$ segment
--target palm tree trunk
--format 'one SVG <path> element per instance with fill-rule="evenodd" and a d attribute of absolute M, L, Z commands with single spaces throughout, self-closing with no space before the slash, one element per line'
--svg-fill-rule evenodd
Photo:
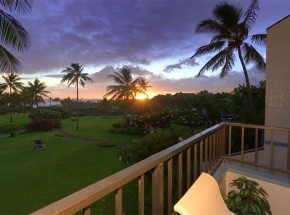
<path fill-rule="evenodd" d="M 238 47 L 238 54 L 243 70 L 245 78 L 246 83 L 246 87 L 248 96 L 248 100 L 249 106 L 253 115 L 255 114 L 255 109 L 252 95 L 250 87 L 250 83 L 247 71 L 242 55 L 240 47 Z"/>
<path fill-rule="evenodd" d="M 79 104 L 78 106 L 79 99 L 78 86 L 78 80 L 77 82 L 77 130 L 79 130 Z"/>

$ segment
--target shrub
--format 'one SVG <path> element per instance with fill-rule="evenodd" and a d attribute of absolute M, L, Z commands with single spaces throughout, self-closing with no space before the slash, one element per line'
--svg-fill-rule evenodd
<path fill-rule="evenodd" d="M 32 119 L 60 119 L 62 118 L 61 113 L 56 111 L 45 109 L 42 109 L 38 110 L 34 110 L 30 113 L 28 117 Z"/>
<path fill-rule="evenodd" d="M 12 124 L 8 124 L 0 126 L 0 133 L 5 133 L 17 130 L 18 130 L 22 127 L 20 125 Z"/>
<path fill-rule="evenodd" d="M 132 164 L 148 157 L 151 155 L 171 146 L 181 141 L 179 139 L 181 136 L 184 140 L 189 137 L 193 134 L 192 130 L 188 127 L 176 125 L 172 124 L 168 129 L 157 129 L 153 134 L 148 134 L 145 138 L 136 142 L 131 145 L 123 147 L 119 153 L 120 158 L 124 163 L 128 164 Z"/>
<path fill-rule="evenodd" d="M 72 115 L 72 113 L 69 109 L 61 107 L 52 107 L 51 110 L 58 112 L 61 114 L 61 118 L 63 119 L 67 119 L 71 117 Z"/>
<path fill-rule="evenodd" d="M 35 131 L 49 131 L 53 129 L 54 128 L 61 128 L 62 126 L 62 121 L 58 119 L 36 119 L 38 118 L 31 120 L 27 127 L 28 131 L 32 132 Z"/>

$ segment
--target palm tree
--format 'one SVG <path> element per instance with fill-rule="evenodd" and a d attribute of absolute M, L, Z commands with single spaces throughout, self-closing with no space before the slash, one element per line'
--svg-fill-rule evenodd
<path fill-rule="evenodd" d="M 45 90 L 47 87 L 44 82 L 40 82 L 39 79 L 35 79 L 33 83 L 29 82 L 28 81 L 27 93 L 31 95 L 33 99 L 34 104 L 36 104 L 37 111 L 38 109 L 38 103 L 44 103 L 44 101 L 43 97 L 50 97 L 47 94 L 52 92 Z"/>
<path fill-rule="evenodd" d="M 266 34 L 258 34 L 249 36 L 250 31 L 255 22 L 257 16 L 256 12 L 258 11 L 258 0 L 253 0 L 246 12 L 244 14 L 242 9 L 237 6 L 226 3 L 219 3 L 214 9 L 213 13 L 214 19 L 207 19 L 199 23 L 196 28 L 196 33 L 209 33 L 213 35 L 213 37 L 209 44 L 202 46 L 196 50 L 196 53 L 191 58 L 217 52 L 200 70 L 197 76 L 201 76 L 206 70 L 212 69 L 212 71 L 216 70 L 222 66 L 220 77 L 222 78 L 230 72 L 235 61 L 235 52 L 237 52 L 242 66 L 245 78 L 249 105 L 253 114 L 255 110 L 252 96 L 250 88 L 250 83 L 246 64 L 253 63 L 259 69 L 265 69 L 265 62 L 262 56 L 251 44 L 247 43 L 248 38 L 253 44 L 264 45 L 266 42 Z"/>
<path fill-rule="evenodd" d="M 4 83 L 4 87 L 5 86 L 9 88 L 9 106 L 10 118 L 10 122 L 13 122 L 12 117 L 12 98 L 11 100 L 12 89 L 16 94 L 18 91 L 18 90 L 23 88 L 23 84 L 24 83 L 20 82 L 20 78 L 17 74 L 11 73 L 6 76 L 2 75 L 2 77 L 6 83 Z"/>
<path fill-rule="evenodd" d="M 91 78 L 87 76 L 90 74 L 86 73 L 83 73 L 84 68 L 83 66 L 78 64 L 79 63 L 71 63 L 71 67 L 68 67 L 60 73 L 66 73 L 66 75 L 64 75 L 61 81 L 61 83 L 66 82 L 68 82 L 68 87 L 69 87 L 74 84 L 77 89 L 77 130 L 79 130 L 79 109 L 78 105 L 79 97 L 79 86 L 80 84 L 83 88 L 85 85 L 85 81 L 89 81 L 93 82 Z"/>
<path fill-rule="evenodd" d="M 133 80 L 133 79 L 130 68 L 126 66 L 125 66 L 118 72 L 114 72 L 114 74 L 108 76 L 108 77 L 113 79 L 116 84 L 117 85 L 113 85 L 107 86 L 107 91 L 108 91 L 104 96 L 104 97 L 111 96 L 112 94 L 111 100 L 125 100 L 127 101 L 131 99 L 134 99 L 136 94 L 139 93 L 143 93 L 137 86 L 141 79 L 142 78 L 137 78 Z"/>
<path fill-rule="evenodd" d="M 146 93 L 148 88 L 153 87 L 148 85 L 149 81 L 145 81 L 147 80 L 144 78 L 140 78 L 138 82 L 138 89 L 143 92 L 141 93 L 144 94 L 147 98 L 149 97 L 147 93 Z"/>
<path fill-rule="evenodd" d="M 0 38 L 0 68 L 1 72 L 7 72 L 16 71 L 20 64 L 20 63 L 3 45 L 7 46 L 18 51 L 22 51 L 28 48 L 30 41 L 28 33 L 24 28 L 15 18 L 4 11 L 4 10 L 0 9 L 0 19 L 1 25 L 0 29 L 1 33 Z M 31 9 L 33 0 L 1 0 L 0 5 L 5 9 L 11 12 L 28 13 Z"/>

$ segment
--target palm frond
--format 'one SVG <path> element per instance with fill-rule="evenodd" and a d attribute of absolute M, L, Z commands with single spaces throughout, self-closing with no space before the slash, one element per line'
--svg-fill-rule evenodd
<path fill-rule="evenodd" d="M 220 51 L 223 47 L 225 45 L 225 41 L 220 41 L 212 43 L 211 43 L 207 45 L 202 46 L 196 50 L 196 53 L 192 56 L 190 57 L 191 59 L 195 57 L 204 55 L 218 51 Z"/>
<path fill-rule="evenodd" d="M 224 65 L 221 70 L 220 77 L 220 78 L 224 78 L 228 73 L 229 72 L 231 71 L 233 64 L 234 66 L 235 58 L 235 54 L 234 56 L 233 51 L 232 49 L 228 49 L 227 52 L 225 59 Z"/>
<path fill-rule="evenodd" d="M 17 72 L 17 71 L 20 66 L 20 62 L 7 50 L 2 46 L 0 44 L 0 68 L 1 72 Z"/>
<path fill-rule="evenodd" d="M 258 9 L 259 11 L 259 0 L 252 0 L 251 4 L 250 5 L 244 15 L 244 19 L 243 21 L 249 30 L 250 28 L 251 30 L 251 28 L 254 24 L 256 20 L 257 14 Z"/>
<path fill-rule="evenodd" d="M 256 35 L 252 35 L 250 38 L 252 42 L 253 43 L 259 45 L 266 45 L 266 43 L 267 35 L 265 34 L 254 34 Z"/>
<path fill-rule="evenodd" d="M 228 29 L 215 20 L 211 19 L 207 19 L 200 22 L 196 27 L 195 33 L 203 33 L 220 34 L 225 34 L 223 33 L 228 32 Z"/>
<path fill-rule="evenodd" d="M 32 7 L 33 0 L 0 0 L 0 3 L 3 7 L 11 12 L 15 12 L 14 11 L 21 13 L 27 13 L 31 11 Z"/>
<path fill-rule="evenodd" d="M 244 43 L 242 47 L 242 50 L 244 54 L 244 58 L 246 63 L 254 63 L 255 65 L 258 69 L 263 69 L 263 71 L 266 67 L 266 64 L 263 57 L 252 45 L 245 43 Z"/>
<path fill-rule="evenodd" d="M 239 22 L 242 16 L 242 10 L 241 8 L 231 4 L 225 3 L 227 2 L 223 2 L 219 4 L 214 8 L 213 14 L 215 18 L 224 28 L 229 29 L 226 31 L 229 31 L 235 28 L 235 27 Z"/>
<path fill-rule="evenodd" d="M 19 51 L 22 51 L 28 48 L 30 44 L 30 40 L 28 32 L 24 29 L 20 23 L 12 16 L 8 14 L 1 10 L 0 11 L 0 26 L 1 24 L 0 40 L 2 43 L 15 49 Z"/>

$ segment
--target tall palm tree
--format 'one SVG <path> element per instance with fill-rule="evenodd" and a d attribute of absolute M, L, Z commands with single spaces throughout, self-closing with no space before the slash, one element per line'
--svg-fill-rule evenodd
<path fill-rule="evenodd" d="M 138 88 L 142 93 L 143 94 L 148 98 L 149 97 L 147 93 L 146 93 L 148 88 L 153 87 L 148 85 L 149 81 L 145 81 L 147 80 L 144 78 L 140 78 L 138 82 Z"/>
<path fill-rule="evenodd" d="M 78 104 L 79 98 L 79 86 L 80 84 L 83 88 L 85 85 L 85 81 L 89 81 L 93 82 L 91 78 L 87 76 L 90 74 L 86 73 L 83 73 L 84 68 L 83 66 L 78 64 L 79 63 L 71 63 L 71 67 L 68 67 L 60 73 L 66 73 L 66 75 L 64 75 L 61 81 L 61 83 L 66 82 L 68 83 L 68 87 L 69 87 L 74 84 L 77 89 L 77 130 L 79 130 L 79 108 Z"/>
<path fill-rule="evenodd" d="M 15 18 L 4 11 L 4 10 L 0 9 L 0 23 L 1 21 L 0 30 L 1 31 L 0 38 L 0 68 L 1 72 L 7 72 L 16 71 L 20 64 L 20 63 L 3 45 L 18 51 L 22 51 L 28 48 L 30 44 L 30 39 L 28 33 L 24 28 Z M 0 6 L 10 12 L 28 13 L 31 9 L 33 0 L 0 0 Z"/>
<path fill-rule="evenodd" d="M 8 87 L 9 89 L 9 106 L 10 118 L 10 122 L 13 122 L 12 117 L 12 105 L 11 107 L 12 101 L 11 97 L 12 91 L 12 90 L 16 93 L 21 89 L 23 88 L 23 84 L 24 83 L 20 82 L 20 78 L 21 79 L 17 74 L 11 73 L 6 76 L 2 75 L 2 77 L 4 80 L 5 81 L 4 86 Z"/>
<path fill-rule="evenodd" d="M 118 72 L 114 72 L 114 74 L 108 76 L 108 77 L 113 79 L 116 84 L 117 85 L 111 85 L 107 86 L 107 90 L 108 92 L 104 95 L 105 97 L 110 96 L 112 96 L 110 100 L 125 100 L 127 101 L 131 99 L 134 99 L 136 94 L 138 93 L 142 93 L 142 92 L 137 86 L 141 79 L 142 78 L 137 78 L 133 80 L 133 79 L 130 68 L 126 66 L 125 66 Z"/>
<path fill-rule="evenodd" d="M 266 34 L 258 34 L 249 36 L 249 33 L 256 20 L 258 8 L 258 0 L 252 0 L 252 2 L 244 14 L 243 11 L 240 7 L 226 3 L 219 3 L 214 9 L 213 13 L 214 19 L 207 19 L 202 21 L 197 25 L 196 30 L 197 33 L 209 33 L 213 35 L 212 39 L 209 44 L 202 46 L 196 50 L 196 53 L 191 58 L 217 52 L 200 70 L 197 76 L 201 76 L 206 70 L 212 69 L 212 71 L 216 70 L 222 66 L 220 76 L 222 78 L 228 74 L 235 62 L 235 52 L 238 52 L 238 57 L 241 63 L 245 78 L 248 97 L 249 106 L 253 114 L 255 110 L 252 96 L 250 88 L 250 83 L 246 64 L 252 63 L 259 69 L 265 69 L 265 62 L 262 56 L 252 45 L 247 42 L 249 38 L 253 44 L 264 45 L 266 42 Z"/>
<path fill-rule="evenodd" d="M 28 81 L 27 93 L 31 95 L 33 99 L 34 104 L 36 104 L 37 111 L 38 109 L 38 103 L 44 103 L 44 101 L 43 97 L 50 97 L 47 94 L 52 92 L 45 90 L 47 87 L 45 83 L 44 82 L 40 82 L 39 79 L 35 79 L 33 83 L 29 82 Z"/>

